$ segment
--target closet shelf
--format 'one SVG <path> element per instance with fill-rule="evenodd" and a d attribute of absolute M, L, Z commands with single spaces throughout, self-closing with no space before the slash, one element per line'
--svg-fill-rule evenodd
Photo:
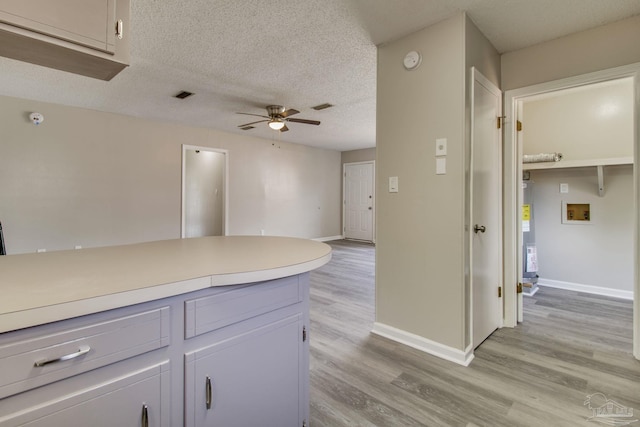
<path fill-rule="evenodd" d="M 604 194 L 604 167 L 606 166 L 634 164 L 633 157 L 623 157 L 621 158 L 589 159 L 587 160 L 563 160 L 556 162 L 532 163 L 522 163 L 522 169 L 525 170 L 560 169 L 584 167 L 596 167 L 598 178 L 598 195 L 603 198 Z"/>
<path fill-rule="evenodd" d="M 633 164 L 634 162 L 633 157 L 623 157 L 619 158 L 588 159 L 580 160 L 563 160 L 556 162 L 530 163 L 522 163 L 522 170 L 556 169 L 586 167 L 608 166 L 613 165 L 618 165 Z"/>

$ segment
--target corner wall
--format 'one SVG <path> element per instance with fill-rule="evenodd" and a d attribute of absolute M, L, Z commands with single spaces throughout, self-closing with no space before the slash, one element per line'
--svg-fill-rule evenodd
<path fill-rule="evenodd" d="M 207 129 L 146 120 L 120 115 L 0 96 L 0 213 L 8 254 L 34 252 L 39 248 L 50 250 L 72 249 L 76 245 L 87 247 L 123 244 L 180 237 L 181 193 L 181 144 L 229 149 L 229 234 L 258 234 L 264 229 L 266 235 L 282 235 L 309 238 L 321 238 L 340 234 L 341 153 L 336 151 L 316 149 L 296 144 L 280 143 Z M 29 123 L 27 116 L 32 110 L 44 114 L 45 120 L 39 127 Z"/>
<path fill-rule="evenodd" d="M 468 267 L 466 219 L 469 139 L 467 128 L 469 101 L 466 90 L 468 70 L 472 65 L 482 66 L 484 73 L 499 80 L 499 56 L 463 13 L 453 17 L 378 49 L 377 136 L 376 151 L 377 237 L 376 260 L 376 324 L 373 331 L 460 363 L 469 363 L 465 352 L 469 342 L 468 320 L 469 304 L 468 289 L 465 285 L 465 272 Z M 448 138 L 446 175 L 435 175 L 435 142 L 437 138 Z M 413 49 L 422 54 L 422 65 L 411 72 L 403 68 L 403 57 Z M 398 176 L 398 193 L 389 193 L 388 179 Z M 465 52 L 477 49 L 473 54 Z"/>
<path fill-rule="evenodd" d="M 458 15 L 378 49 L 377 122 L 377 179 L 376 322 L 398 329 L 459 350 L 463 350 L 463 263 L 462 259 L 463 213 L 464 77 L 464 62 L 463 15 Z M 447 175 L 435 175 L 435 139 L 448 138 Z M 423 57 L 421 66 L 413 71 L 406 71 L 402 66 L 405 54 L 412 50 L 418 50 Z M 399 191 L 395 193 L 388 192 L 388 178 L 397 175 Z"/>

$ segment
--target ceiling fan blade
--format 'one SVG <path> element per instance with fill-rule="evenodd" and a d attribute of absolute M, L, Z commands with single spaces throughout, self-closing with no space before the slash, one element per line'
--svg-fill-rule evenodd
<path fill-rule="evenodd" d="M 285 125 L 286 126 L 282 126 L 284 127 L 280 129 L 280 132 L 285 132 L 289 130 L 287 126 Z"/>
<path fill-rule="evenodd" d="M 300 123 L 315 125 L 319 125 L 321 122 L 319 121 L 303 119 L 291 118 L 287 118 L 286 121 Z"/>
<path fill-rule="evenodd" d="M 254 114 L 250 113 L 236 112 L 236 114 L 248 115 L 260 117 L 267 119 L 271 118 L 269 116 Z"/>
<path fill-rule="evenodd" d="M 297 114 L 299 114 L 299 111 L 294 109 L 289 109 L 280 114 L 280 117 L 285 118 Z"/>
<path fill-rule="evenodd" d="M 248 123 L 241 125 L 237 126 L 240 128 L 263 122 L 268 122 L 269 120 L 270 119 L 266 119 L 264 120 L 257 121 L 249 123 Z"/>

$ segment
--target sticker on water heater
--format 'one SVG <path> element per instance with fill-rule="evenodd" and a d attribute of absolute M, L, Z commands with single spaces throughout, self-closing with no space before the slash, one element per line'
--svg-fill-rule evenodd
<path fill-rule="evenodd" d="M 537 251 L 535 246 L 527 246 L 526 263 L 526 271 L 529 272 L 537 272 L 538 270 L 537 257 Z"/>

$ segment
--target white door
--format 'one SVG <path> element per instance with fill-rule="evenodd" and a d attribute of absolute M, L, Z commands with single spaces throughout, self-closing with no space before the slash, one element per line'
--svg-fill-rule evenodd
<path fill-rule="evenodd" d="M 354 239 L 368 241 L 373 241 L 374 195 L 373 191 L 374 173 L 374 162 L 359 163 L 345 164 L 344 169 L 344 237 L 348 239 Z"/>
<path fill-rule="evenodd" d="M 471 179 L 471 271 L 473 347 L 477 347 L 494 331 L 501 326 L 502 314 L 502 300 L 498 292 L 502 285 L 502 227 L 501 214 L 502 210 L 501 185 L 501 131 L 498 127 L 498 119 L 501 115 L 501 91 L 473 68 L 473 89 Z"/>

